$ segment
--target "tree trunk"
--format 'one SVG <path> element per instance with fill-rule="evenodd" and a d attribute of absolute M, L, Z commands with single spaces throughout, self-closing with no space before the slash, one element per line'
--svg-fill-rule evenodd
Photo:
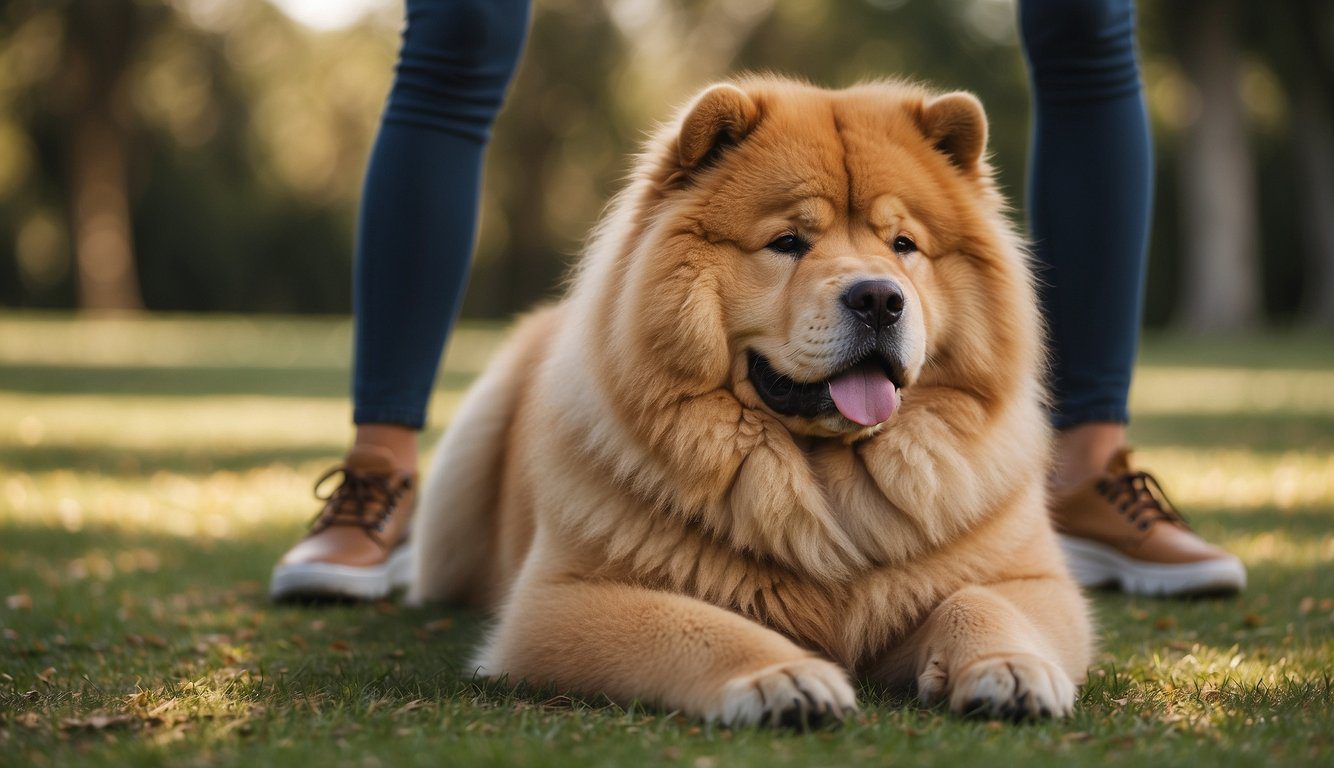
<path fill-rule="evenodd" d="M 1179 324 L 1190 332 L 1211 334 L 1253 328 L 1260 319 L 1262 291 L 1258 262 L 1258 227 L 1254 173 L 1245 130 L 1237 63 L 1240 53 L 1233 37 L 1234 7 L 1224 0 L 1195 0 L 1181 9 L 1185 18 L 1193 21 L 1185 31 L 1183 65 L 1199 92 L 1199 109 L 1182 137 L 1179 168 L 1183 227 L 1184 281 Z"/>
<path fill-rule="evenodd" d="M 1319 89 L 1308 87 L 1298 94 L 1294 112 L 1296 172 L 1301 194 L 1301 219 L 1309 269 L 1302 318 L 1311 325 L 1334 329 L 1334 137 L 1334 122 L 1330 118 L 1329 106 L 1322 97 Z"/>
<path fill-rule="evenodd" d="M 69 181 L 69 205 L 75 248 L 77 295 L 80 309 L 98 311 L 134 311 L 143 307 L 134 255 L 129 196 L 130 121 L 125 82 L 134 51 L 139 49 L 154 19 L 160 19 L 161 13 L 133 0 L 100 0 L 72 3 L 66 17 L 66 49 L 58 79 L 56 96 L 66 129 L 66 163 Z"/>
<path fill-rule="evenodd" d="M 1301 316 L 1304 323 L 1317 328 L 1334 329 L 1334 117 L 1331 113 L 1331 101 L 1334 97 L 1334 54 L 1329 51 L 1324 36 L 1334 23 L 1334 15 L 1326 0 L 1307 0 L 1294 4 L 1298 65 L 1290 68 L 1290 78 L 1293 82 L 1293 127 L 1295 174 L 1299 187 L 1301 224 L 1307 267 Z"/>
<path fill-rule="evenodd" d="M 105 311 L 134 311 L 143 307 L 135 265 L 128 194 L 128 136 L 112 116 L 89 104 L 86 108 L 73 116 L 70 135 L 71 193 L 79 307 L 84 310 Z"/>

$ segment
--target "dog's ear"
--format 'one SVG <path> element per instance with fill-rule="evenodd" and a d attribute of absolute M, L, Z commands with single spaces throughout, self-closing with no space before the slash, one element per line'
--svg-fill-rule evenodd
<path fill-rule="evenodd" d="M 688 109 L 682 122 L 677 142 L 677 158 L 682 169 L 688 171 L 704 164 L 722 148 L 740 141 L 755 127 L 759 117 L 759 108 L 755 101 L 737 86 L 729 84 L 719 84 L 711 87 L 698 96 Z"/>
<path fill-rule="evenodd" d="M 956 167 L 968 174 L 976 172 L 981 164 L 987 141 L 987 120 L 981 103 L 974 95 L 964 92 L 956 92 L 929 98 L 923 103 L 919 123 L 924 134 L 937 150 L 945 154 Z"/>

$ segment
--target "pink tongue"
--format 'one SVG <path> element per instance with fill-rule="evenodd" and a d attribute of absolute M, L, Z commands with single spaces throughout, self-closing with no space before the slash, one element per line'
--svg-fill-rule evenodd
<path fill-rule="evenodd" d="M 898 399 L 895 386 L 877 365 L 864 365 L 853 369 L 829 381 L 830 394 L 839 412 L 848 419 L 863 426 L 873 426 L 888 420 L 896 410 Z"/>

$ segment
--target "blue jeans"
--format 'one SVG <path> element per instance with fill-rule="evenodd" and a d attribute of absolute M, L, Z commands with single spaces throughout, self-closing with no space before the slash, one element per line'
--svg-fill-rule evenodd
<path fill-rule="evenodd" d="M 355 423 L 391 423 L 420 429 L 444 346 L 462 300 L 475 237 L 484 150 L 522 49 L 529 18 L 528 0 L 407 0 L 407 19 L 395 78 L 372 152 L 362 194 L 354 270 L 355 342 L 353 388 Z"/>
<path fill-rule="evenodd" d="M 528 17 L 528 0 L 408 0 L 408 19 L 396 78 L 373 152 L 363 194 L 355 271 L 354 421 L 421 427 L 439 359 L 462 297 L 474 238 L 483 150 L 522 48 Z M 1021 31 L 1034 91 L 1034 125 L 1028 198 L 1043 300 L 1053 351 L 1054 423 L 1060 428 L 1093 421 L 1126 422 L 1128 388 L 1138 340 L 1152 176 L 1151 146 L 1136 57 L 1132 0 L 1020 0 Z"/>
<path fill-rule="evenodd" d="M 1053 424 L 1060 429 L 1091 422 L 1126 422 L 1128 393 L 1139 336 L 1153 180 L 1152 146 L 1136 55 L 1133 0 L 1021 0 L 1019 6 L 1021 35 L 1028 62 L 1033 95 L 1033 124 L 1027 204 L 1038 265 L 1039 288 L 1048 327 L 1052 364 Z"/>

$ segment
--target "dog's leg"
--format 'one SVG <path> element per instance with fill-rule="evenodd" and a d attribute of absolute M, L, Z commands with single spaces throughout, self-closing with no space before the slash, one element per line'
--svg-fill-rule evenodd
<path fill-rule="evenodd" d="M 482 674 L 591 694 L 604 694 L 616 702 L 645 701 L 692 716 L 733 725 L 806 725 L 840 719 L 856 707 L 854 692 L 843 669 L 800 648 L 782 636 L 739 615 L 685 596 L 612 583 L 567 582 L 520 585 L 478 663 Z"/>
<path fill-rule="evenodd" d="M 1078 682 L 1083 682 L 1090 654 L 1090 629 L 1083 600 L 1074 584 L 1059 578 L 1033 578 L 963 588 L 942 602 L 909 641 L 886 660 L 880 671 L 892 683 L 914 682 L 919 699 L 929 705 L 946 700 L 952 712 L 1019 719 L 1070 715 Z"/>

